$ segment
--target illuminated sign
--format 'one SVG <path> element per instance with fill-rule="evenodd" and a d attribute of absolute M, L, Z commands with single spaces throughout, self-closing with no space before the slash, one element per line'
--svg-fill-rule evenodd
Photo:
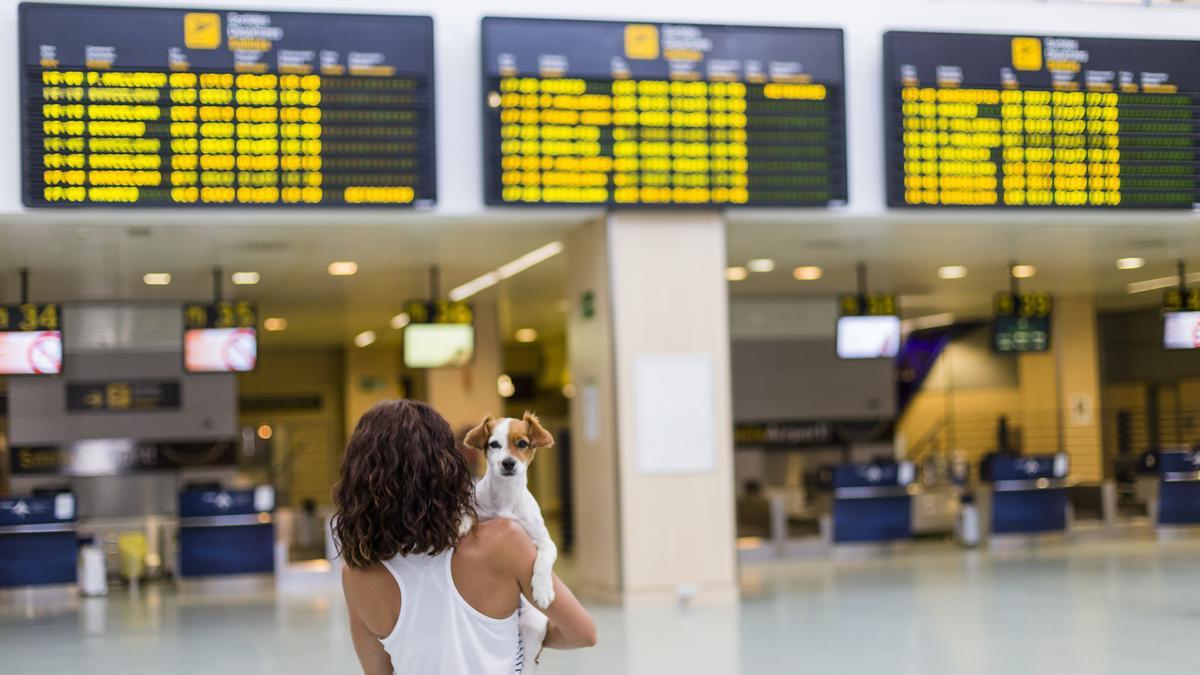
<path fill-rule="evenodd" d="M 168 9 L 24 3 L 20 6 L 23 136 L 23 199 L 27 206 L 312 206 L 429 207 L 436 199 L 435 179 L 432 20 L 428 17 Z"/>
<path fill-rule="evenodd" d="M 842 30 L 825 29 L 494 18 L 483 19 L 485 178 L 485 202 L 490 205 L 722 206 L 826 206 L 846 203 L 847 189 Z"/>
<path fill-rule="evenodd" d="M 179 381 L 125 381 L 74 383 L 68 383 L 66 389 L 66 409 L 71 412 L 139 412 L 163 410 L 178 410 L 181 406 L 181 387 Z"/>
<path fill-rule="evenodd" d="M 61 322 L 61 306 L 56 303 L 43 304 L 25 303 L 20 305 L 0 306 L 0 375 L 56 375 L 61 373 L 63 357 Z"/>
<path fill-rule="evenodd" d="M 1032 36 L 890 32 L 885 35 L 887 204 L 893 207 L 1004 207 L 1193 208 L 1200 200 L 1197 188 L 1196 107 L 1200 99 L 1200 42 Z"/>
<path fill-rule="evenodd" d="M 185 370 L 190 373 L 229 372 L 246 372 L 254 370 L 257 360 L 257 310 L 252 303 L 240 301 L 209 304 L 195 303 L 184 306 L 184 342 L 183 349 Z"/>
<path fill-rule="evenodd" d="M 992 348 L 998 352 L 1040 352 L 1049 349 L 1051 323 L 1052 301 L 1049 294 L 1042 292 L 1000 292 L 995 294 L 993 303 L 994 315 Z"/>
<path fill-rule="evenodd" d="M 417 324 L 432 323 L 455 324 L 473 324 L 473 310 L 469 303 L 444 300 L 434 301 L 411 300 L 405 303 L 404 310 L 409 316 L 411 323 Z"/>
<path fill-rule="evenodd" d="M 844 316 L 877 316 L 898 315 L 898 307 L 895 295 L 890 293 L 874 293 L 861 295 L 847 294 L 839 296 L 839 315 Z"/>
<path fill-rule="evenodd" d="M 1184 290 L 1177 287 L 1164 290 L 1162 302 L 1162 309 L 1164 312 L 1187 311 L 1200 311 L 1200 288 L 1193 288 Z"/>

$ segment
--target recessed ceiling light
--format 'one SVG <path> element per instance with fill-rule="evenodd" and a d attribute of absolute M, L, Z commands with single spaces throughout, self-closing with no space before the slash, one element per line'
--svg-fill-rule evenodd
<path fill-rule="evenodd" d="M 965 266 L 957 265 L 951 265 L 947 266 L 938 267 L 937 273 L 938 277 L 945 280 L 951 280 L 964 278 L 967 274 L 967 269 Z"/>
<path fill-rule="evenodd" d="M 775 268 L 775 262 L 773 259 L 765 258 L 760 258 L 756 259 L 748 260 L 746 267 L 750 272 L 763 273 L 767 273 L 773 271 Z"/>
<path fill-rule="evenodd" d="M 741 281 L 746 279 L 748 275 L 748 271 L 745 267 L 737 266 L 727 267 L 725 271 L 725 279 L 728 281 Z"/>
<path fill-rule="evenodd" d="M 1037 271 L 1036 267 L 1032 265 L 1014 265 L 1011 269 L 1011 273 L 1014 278 L 1023 279 L 1032 277 L 1036 275 Z"/>
<path fill-rule="evenodd" d="M 562 386 L 562 394 L 564 398 L 571 399 L 575 397 L 576 393 L 576 389 L 574 385 L 569 383 Z"/>
<path fill-rule="evenodd" d="M 1120 270 L 1135 270 L 1144 267 L 1145 263 L 1145 259 L 1140 257 L 1129 257 L 1125 258 L 1121 258 L 1116 261 L 1116 267 Z"/>
<path fill-rule="evenodd" d="M 357 347 L 362 348 L 369 346 L 375 342 L 377 338 L 376 333 L 371 330 L 367 330 L 356 335 L 354 339 L 354 343 Z"/>
<path fill-rule="evenodd" d="M 257 272 L 249 271 L 247 272 L 237 272 L 232 275 L 232 282 L 237 285 L 254 285 L 260 282 L 260 274 Z"/>
<path fill-rule="evenodd" d="M 411 321 L 409 314 L 405 312 L 401 312 L 390 319 L 390 324 L 393 329 L 400 330 L 407 326 Z"/>
<path fill-rule="evenodd" d="M 170 273 L 148 273 L 143 276 L 143 280 L 146 285 L 157 286 L 165 286 L 171 284 L 172 277 Z"/>
<path fill-rule="evenodd" d="M 530 343 L 536 341 L 538 337 L 538 332 L 532 328 L 521 328 L 516 331 L 514 335 L 517 342 L 524 343 Z"/>
<path fill-rule="evenodd" d="M 327 269 L 329 274 L 335 276 L 348 276 L 356 274 L 358 270 L 358 266 L 356 262 L 350 261 L 336 261 L 329 264 Z"/>
<path fill-rule="evenodd" d="M 282 331 L 287 329 L 288 323 L 286 319 L 281 317 L 269 317 L 263 321 L 263 326 L 267 331 L 276 332 Z"/>
<path fill-rule="evenodd" d="M 793 272 L 793 276 L 796 280 L 805 281 L 812 281 L 820 279 L 823 275 L 822 267 L 809 265 L 810 266 L 802 266 L 794 268 Z"/>

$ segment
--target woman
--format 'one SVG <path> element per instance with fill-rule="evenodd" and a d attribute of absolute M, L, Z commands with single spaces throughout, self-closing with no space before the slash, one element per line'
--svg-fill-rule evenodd
<path fill-rule="evenodd" d="M 529 598 L 535 548 L 522 527 L 503 518 L 479 524 L 471 533 L 460 537 L 459 525 L 464 514 L 473 513 L 473 483 L 466 461 L 457 449 L 449 424 L 429 406 L 406 399 L 379 403 L 360 419 L 347 446 L 334 496 L 337 514 L 333 532 L 344 564 L 343 583 L 354 645 L 365 675 L 508 675 L 521 672 L 523 662 L 538 655 L 524 653 L 518 637 L 518 611 L 521 595 Z M 595 645 L 596 635 L 592 619 L 562 582 L 555 577 L 556 599 L 545 612 L 550 620 L 544 647 L 571 649 Z"/>

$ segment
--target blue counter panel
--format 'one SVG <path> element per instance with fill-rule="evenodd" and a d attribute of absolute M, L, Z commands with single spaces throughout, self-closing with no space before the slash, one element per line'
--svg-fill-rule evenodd
<path fill-rule="evenodd" d="M 1066 529 L 1067 490 L 1063 489 L 1033 489 L 1018 491 L 998 491 L 993 493 L 992 502 L 992 532 L 996 534 L 1060 532 Z"/>
<path fill-rule="evenodd" d="M 54 532 L 50 533 L 18 533 L 0 535 L 0 587 L 54 584 L 70 584 L 76 582 L 76 569 L 77 542 L 75 532 Z"/>
<path fill-rule="evenodd" d="M 262 573 L 272 573 L 274 569 L 274 526 L 270 524 L 253 525 L 198 527 L 180 527 L 180 576 L 185 577 Z"/>
<path fill-rule="evenodd" d="M 1158 523 L 1168 525 L 1200 525 L 1200 481 L 1182 481 L 1178 482 L 1164 481 L 1160 483 L 1158 517 Z"/>
<path fill-rule="evenodd" d="M 909 539 L 912 535 L 911 512 L 911 498 L 907 496 L 883 497 L 855 499 L 838 499 L 833 502 L 833 538 L 835 543 L 892 541 Z"/>

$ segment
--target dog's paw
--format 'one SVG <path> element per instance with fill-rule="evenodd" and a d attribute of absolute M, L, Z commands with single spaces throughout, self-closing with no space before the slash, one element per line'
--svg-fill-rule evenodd
<path fill-rule="evenodd" d="M 544 610 L 552 604 L 555 598 L 555 595 L 552 575 L 534 575 L 531 585 L 531 594 L 534 604 L 539 608 Z"/>

